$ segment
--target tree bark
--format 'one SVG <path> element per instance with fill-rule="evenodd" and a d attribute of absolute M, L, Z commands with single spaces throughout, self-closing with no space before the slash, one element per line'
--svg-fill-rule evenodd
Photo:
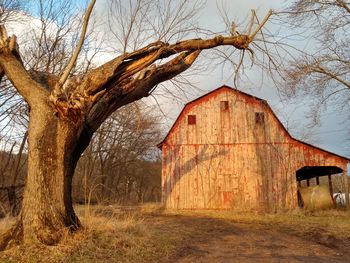
<path fill-rule="evenodd" d="M 69 121 L 63 121 L 58 119 L 50 107 L 44 110 L 40 109 L 33 110 L 30 114 L 31 124 L 30 122 L 28 142 L 29 146 L 28 167 L 28 172 L 25 189 L 21 216 L 21 220 L 23 225 L 23 241 L 37 239 L 43 243 L 49 245 L 57 243 L 63 235 L 63 231 L 67 227 L 72 230 L 76 230 L 80 227 L 80 223 L 73 209 L 71 196 L 72 182 L 72 178 L 76 163 L 72 159 L 77 130 Z"/>

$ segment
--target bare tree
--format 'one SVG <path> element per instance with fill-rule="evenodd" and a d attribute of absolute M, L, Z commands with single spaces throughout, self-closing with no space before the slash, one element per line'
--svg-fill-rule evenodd
<path fill-rule="evenodd" d="M 73 187 L 75 200 L 81 202 L 82 200 L 87 201 L 87 195 L 94 198 L 94 202 L 122 203 L 136 200 L 135 195 L 143 195 L 150 185 L 154 186 L 150 177 L 160 177 L 160 170 L 156 173 L 155 169 L 143 170 L 140 167 L 152 167 L 156 159 L 158 150 L 155 145 L 161 140 L 160 123 L 160 117 L 154 114 L 154 107 L 140 105 L 133 102 L 128 108 L 122 108 L 111 115 L 101 126 L 94 135 L 90 143 L 92 145 L 83 154 L 77 166 L 74 182 L 76 186 L 80 185 L 82 181 L 86 182 L 85 187 Z M 86 168 L 92 172 L 87 173 Z M 132 194 L 133 198 L 129 198 Z"/>
<path fill-rule="evenodd" d="M 9 25 L 9 27 L 22 27 L 28 23 L 27 30 L 19 36 L 19 43 L 21 46 L 22 62 L 33 78 L 38 80 L 47 78 L 47 74 L 58 74 L 63 70 L 69 59 L 72 50 L 76 44 L 82 22 L 74 6 L 74 2 L 58 0 L 58 1 L 49 0 L 47 1 L 30 1 L 33 8 L 37 8 L 39 15 L 35 18 L 28 16 L 24 11 L 24 3 L 29 3 L 25 1 L 0 1 L 0 21 Z M 29 123 L 29 113 L 28 106 L 9 80 L 4 76 L 3 80 L 0 84 L 0 120 L 1 124 L 0 131 L 6 134 L 7 138 L 13 140 L 17 146 L 24 143 L 27 137 L 27 131 Z M 7 195 L 12 205 L 12 214 L 15 215 L 19 207 L 18 202 L 13 201 L 22 198 L 22 192 L 16 190 L 23 186 L 22 177 L 18 178 L 18 167 L 12 162 L 11 165 L 6 167 L 10 172 L 4 174 L 7 184 L 2 187 L 12 194 Z M 85 43 L 84 48 L 80 53 L 79 65 L 77 65 L 72 69 L 72 73 L 79 72 L 85 72 L 91 64 L 91 60 L 95 54 L 95 49 L 91 47 L 88 43 Z M 24 150 L 21 146 L 18 156 L 22 156 Z M 90 32 L 85 39 L 91 40 Z M 21 180 L 19 184 L 15 182 Z"/>
<path fill-rule="evenodd" d="M 57 243 L 62 237 L 65 231 L 74 231 L 80 228 L 81 224 L 73 209 L 71 192 L 74 170 L 81 155 L 88 145 L 94 133 L 112 112 L 130 103 L 150 95 L 159 83 L 169 80 L 190 68 L 203 50 L 225 45 L 240 50 L 248 49 L 257 33 L 269 18 L 270 13 L 252 30 L 251 34 L 238 34 L 226 36 L 219 35 L 206 39 L 192 39 L 180 41 L 172 44 L 158 40 L 147 44 L 143 47 L 131 52 L 124 52 L 101 66 L 81 74 L 72 72 L 74 65 L 79 62 L 78 58 L 83 42 L 90 15 L 95 1 L 91 1 L 83 20 L 81 36 L 66 66 L 59 74 L 46 71 L 37 71 L 33 73 L 24 65 L 15 36 L 8 36 L 4 26 L 0 26 L 0 68 L 1 76 L 6 76 L 17 91 L 24 99 L 29 106 L 28 161 L 28 170 L 22 208 L 17 222 L 11 230 L 4 234 L 1 244 L 1 248 L 5 248 L 11 240 L 18 240 L 26 242 L 39 242 L 50 245 Z M 162 20 L 159 20 L 159 26 L 163 26 Z M 172 30 L 164 30 L 171 34 Z M 170 14 L 177 16 L 176 12 Z M 161 13 L 157 18 L 161 19 Z"/>
<path fill-rule="evenodd" d="M 284 12 L 279 13 L 283 16 L 286 14 L 291 24 L 298 30 L 300 34 L 307 38 L 311 41 L 312 47 L 302 52 L 294 52 L 294 58 L 286 65 L 284 77 L 287 81 L 286 89 L 282 90 L 287 96 L 300 95 L 304 96 L 307 95 L 312 97 L 314 102 L 313 107 L 313 112 L 314 122 L 317 123 L 318 119 L 318 114 L 322 107 L 328 103 L 334 103 L 340 109 L 347 107 L 350 97 L 350 52 L 349 43 L 350 39 L 348 33 L 350 29 L 350 6 L 347 1 L 339 0 L 333 0 L 301 1 L 296 1 Z"/>
<path fill-rule="evenodd" d="M 0 22 L 3 23 L 6 21 L 15 20 L 15 17 L 18 12 L 18 10 L 23 9 L 27 3 L 25 1 L 19 0 L 1 0 L 0 3 Z"/>

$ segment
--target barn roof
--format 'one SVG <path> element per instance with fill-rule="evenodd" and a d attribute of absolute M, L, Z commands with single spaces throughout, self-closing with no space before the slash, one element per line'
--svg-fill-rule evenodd
<path fill-rule="evenodd" d="M 175 121 L 165 137 L 157 146 L 161 149 L 163 144 L 166 140 L 169 135 L 175 128 L 180 120 L 188 109 L 192 108 L 195 105 L 199 103 L 206 98 L 220 92 L 227 90 L 240 94 L 240 95 L 260 102 L 264 104 L 277 121 L 280 126 L 291 139 L 304 145 L 327 153 L 341 158 L 350 161 L 350 158 L 336 154 L 327 150 L 318 147 L 308 143 L 302 141 L 291 136 L 287 129 L 284 126 L 278 118 L 266 100 L 257 97 L 226 85 L 223 85 L 189 102 L 185 104 L 182 110 Z"/>

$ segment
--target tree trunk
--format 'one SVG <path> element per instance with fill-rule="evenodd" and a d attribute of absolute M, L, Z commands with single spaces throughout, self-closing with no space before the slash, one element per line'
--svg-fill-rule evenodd
<path fill-rule="evenodd" d="M 3 238 L 1 247 L 5 249 L 9 240 L 17 240 L 27 243 L 39 242 L 48 245 L 53 245 L 60 241 L 60 240 L 67 231 L 75 231 L 81 227 L 80 222 L 73 209 L 71 192 L 72 190 L 72 179 L 77 162 L 84 148 L 79 142 L 81 130 L 78 125 L 79 121 L 63 120 L 57 117 L 51 107 L 46 105 L 39 108 L 33 109 L 30 113 L 30 119 L 28 141 L 29 150 L 28 157 L 28 169 L 21 212 L 17 223 L 12 230 L 7 234 L 12 236 Z M 91 137 L 88 137 L 87 143 L 83 145 L 87 146 L 88 142 Z"/>
<path fill-rule="evenodd" d="M 67 227 L 72 230 L 76 230 L 80 227 L 80 223 L 73 209 L 71 196 L 72 184 L 72 179 L 77 160 L 73 160 L 73 153 L 75 146 L 75 140 L 77 140 L 77 127 L 74 127 L 69 120 L 64 121 L 60 120 L 55 116 L 53 111 L 49 108 L 44 111 L 35 109 L 30 114 L 31 123 L 29 129 L 28 146 L 29 144 L 28 171 L 24 195 L 22 211 L 20 219 L 23 227 L 23 235 L 24 241 L 36 239 L 45 244 L 51 245 L 59 241 Z"/>

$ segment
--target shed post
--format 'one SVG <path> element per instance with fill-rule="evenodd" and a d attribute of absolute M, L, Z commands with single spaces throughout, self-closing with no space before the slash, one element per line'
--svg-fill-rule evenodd
<path fill-rule="evenodd" d="M 333 187 L 331 175 L 328 175 L 328 180 L 330 193 L 332 197 L 333 200 Z"/>
<path fill-rule="evenodd" d="M 344 171 L 343 169 L 343 178 L 344 190 L 345 196 L 346 208 L 348 209 L 350 208 L 349 197 L 349 182 L 346 168 Z"/>

